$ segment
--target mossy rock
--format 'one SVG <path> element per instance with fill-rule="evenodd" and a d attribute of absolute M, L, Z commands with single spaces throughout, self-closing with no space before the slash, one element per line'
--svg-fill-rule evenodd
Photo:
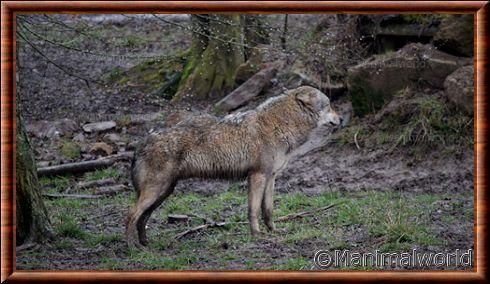
<path fill-rule="evenodd" d="M 438 31 L 434 37 L 434 45 L 443 51 L 454 55 L 470 57 L 473 56 L 474 48 L 474 16 L 471 14 L 466 14 L 462 15 L 451 15 L 443 19 L 441 23 Z"/>
<path fill-rule="evenodd" d="M 376 55 L 357 65 L 348 69 L 347 85 L 348 91 L 353 105 L 354 113 L 361 117 L 369 113 L 373 113 L 381 108 L 385 103 L 389 102 L 394 95 L 401 90 L 407 87 L 414 86 L 425 85 L 442 89 L 446 78 L 450 74 L 460 67 L 470 63 L 466 58 L 461 58 L 444 53 L 437 50 L 430 45 L 426 45 L 415 43 L 407 45 L 398 51 L 380 55 Z"/>
<path fill-rule="evenodd" d="M 335 134 L 332 139 L 341 145 L 360 146 L 370 149 L 382 148 L 391 151 L 395 149 L 406 150 L 423 155 L 436 149 L 442 150 L 456 147 L 464 151 L 473 147 L 473 135 L 472 118 L 464 113 L 453 108 L 448 104 L 442 91 L 432 90 L 420 90 L 407 88 L 396 94 L 390 102 L 385 105 L 373 116 L 361 119 L 355 117 L 351 125 Z"/>

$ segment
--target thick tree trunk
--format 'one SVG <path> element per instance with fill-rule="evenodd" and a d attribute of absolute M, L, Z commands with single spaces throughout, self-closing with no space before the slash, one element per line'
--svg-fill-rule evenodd
<path fill-rule="evenodd" d="M 243 37 L 243 24 L 240 15 L 192 15 L 191 19 L 194 32 L 191 47 L 189 51 L 187 63 L 184 69 L 177 93 L 174 99 L 180 99 L 189 97 L 201 99 L 221 97 L 233 89 L 235 81 L 235 73 L 237 68 L 244 60 Z"/>
<path fill-rule="evenodd" d="M 47 237 L 51 236 L 51 226 L 48 215 L 39 191 L 39 186 L 35 162 L 31 146 L 18 111 L 17 112 L 17 129 L 16 135 L 17 139 L 16 148 L 16 238 L 17 245 L 29 242 L 38 242 Z"/>

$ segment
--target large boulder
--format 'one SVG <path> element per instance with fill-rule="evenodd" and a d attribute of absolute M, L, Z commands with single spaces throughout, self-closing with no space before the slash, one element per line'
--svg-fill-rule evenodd
<path fill-rule="evenodd" d="M 447 77 L 444 83 L 445 94 L 450 102 L 457 107 L 462 110 L 471 115 L 473 114 L 474 110 L 474 70 L 473 65 L 469 65 L 460 68 L 455 71 Z"/>
<path fill-rule="evenodd" d="M 474 43 L 473 45 L 474 37 L 474 18 L 472 14 L 464 14 L 460 15 L 449 15 L 443 19 L 437 32 L 434 37 L 434 45 L 439 49 L 443 51 L 454 55 L 471 57 L 473 55 Z"/>
<path fill-rule="evenodd" d="M 440 22 L 440 16 L 433 14 L 428 14 L 408 15 L 399 14 L 395 15 L 359 15 L 359 29 L 364 41 L 368 42 L 372 41 L 374 52 L 379 53 L 396 50 L 411 42 L 415 42 L 426 43 L 430 42 L 436 33 Z"/>
<path fill-rule="evenodd" d="M 379 109 L 395 95 L 399 91 L 409 86 L 416 84 L 425 84 L 433 87 L 442 89 L 446 77 L 457 69 L 463 66 L 471 63 L 471 60 L 450 55 L 439 51 L 430 45 L 426 45 L 418 43 L 413 43 L 407 45 L 398 51 L 381 55 L 376 55 L 357 65 L 348 69 L 347 88 L 352 101 L 355 114 L 359 116 L 374 112 Z"/>

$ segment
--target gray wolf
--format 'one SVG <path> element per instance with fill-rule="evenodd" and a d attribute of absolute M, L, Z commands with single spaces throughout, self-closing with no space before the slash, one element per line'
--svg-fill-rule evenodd
<path fill-rule="evenodd" d="M 313 131 L 324 125 L 339 125 L 342 119 L 331 107 L 327 96 L 315 88 L 303 86 L 267 100 L 255 109 L 219 118 L 209 115 L 202 115 L 188 118 L 171 127 L 150 133 L 135 154 L 131 172 L 132 182 L 138 194 L 138 200 L 130 212 L 127 221 L 126 236 L 129 247 L 147 245 L 146 224 L 151 214 L 173 191 L 174 187 L 179 180 L 190 178 L 212 178 L 239 179 L 248 177 L 249 184 L 248 197 L 248 216 L 252 235 L 260 233 L 258 220 L 260 211 L 266 226 L 271 232 L 275 230 L 273 219 L 273 196 L 275 179 L 290 159 L 294 150 L 306 142 Z"/>

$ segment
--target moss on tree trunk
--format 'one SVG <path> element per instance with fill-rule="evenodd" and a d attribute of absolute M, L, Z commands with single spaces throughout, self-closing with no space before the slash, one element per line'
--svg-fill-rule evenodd
<path fill-rule="evenodd" d="M 234 87 L 236 70 L 239 65 L 244 62 L 243 37 L 243 25 L 240 15 L 210 15 L 206 16 L 198 15 L 192 15 L 192 25 L 194 31 L 193 38 L 186 65 L 183 72 L 175 99 L 190 97 L 201 99 L 220 97 L 231 91 Z"/>
<path fill-rule="evenodd" d="M 16 239 L 17 245 L 28 242 L 33 241 L 37 242 L 47 237 L 51 236 L 51 226 L 46 209 L 39 191 L 39 186 L 37 174 L 37 170 L 30 142 L 24 128 L 19 112 L 17 110 L 16 149 Z"/>

